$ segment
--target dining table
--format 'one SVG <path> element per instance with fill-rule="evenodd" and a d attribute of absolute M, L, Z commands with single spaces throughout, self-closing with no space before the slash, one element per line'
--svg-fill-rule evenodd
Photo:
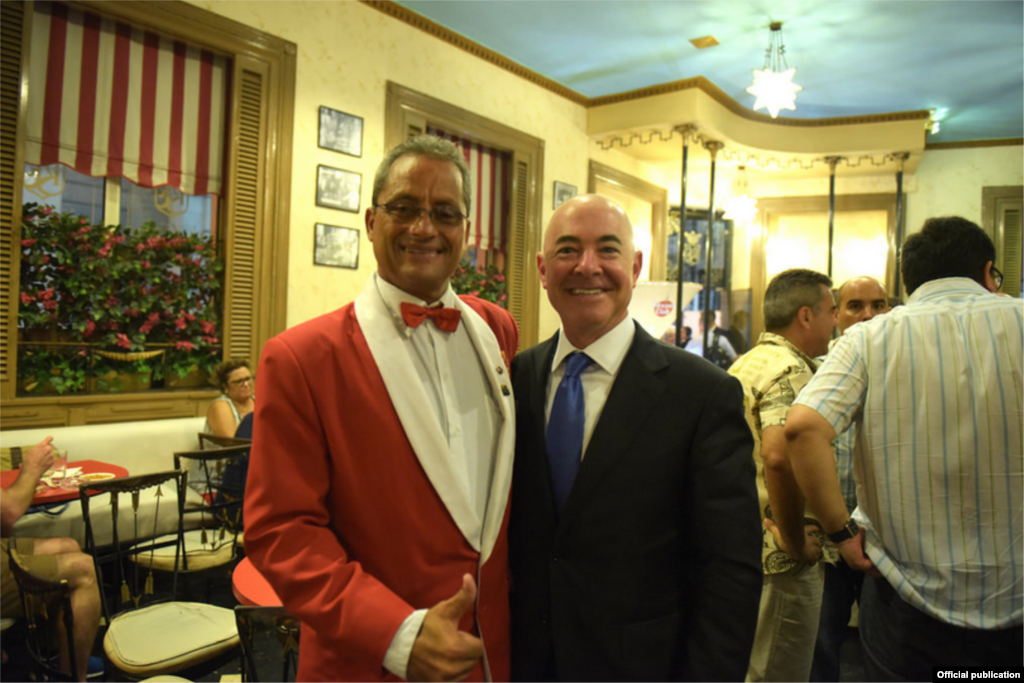
<path fill-rule="evenodd" d="M 37 488 L 31 504 L 33 506 L 64 502 L 80 498 L 80 486 L 66 488 L 60 485 L 60 480 L 44 476 Z M 129 473 L 126 468 L 115 464 L 96 460 L 81 460 L 67 462 L 67 469 L 81 468 L 78 477 L 80 483 L 88 483 L 82 478 L 92 476 L 107 479 L 127 477 Z M 6 489 L 14 483 L 20 473 L 20 469 L 0 471 L 0 489 Z M 51 482 L 56 485 L 47 484 L 47 481 Z"/>

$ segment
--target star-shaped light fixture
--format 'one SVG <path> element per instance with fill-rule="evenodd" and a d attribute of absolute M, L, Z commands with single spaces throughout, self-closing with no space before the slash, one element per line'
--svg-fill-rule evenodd
<path fill-rule="evenodd" d="M 770 26 L 770 42 L 766 52 L 765 62 L 763 70 L 754 70 L 754 83 L 745 90 L 756 96 L 754 111 L 766 108 L 772 118 L 776 118 L 781 109 L 795 110 L 796 93 L 803 88 L 792 81 L 797 68 L 789 68 L 785 58 L 785 48 L 782 37 L 782 22 L 773 22 Z"/>

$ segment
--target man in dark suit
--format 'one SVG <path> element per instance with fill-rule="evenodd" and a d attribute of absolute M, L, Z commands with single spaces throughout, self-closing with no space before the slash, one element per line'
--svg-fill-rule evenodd
<path fill-rule="evenodd" d="M 559 334 L 518 356 L 512 366 L 517 408 L 517 435 L 510 534 L 513 680 L 743 680 L 752 644 L 761 589 L 760 546 L 761 529 L 752 461 L 752 436 L 744 420 L 741 385 L 709 362 L 653 339 L 628 316 L 628 305 L 641 268 L 642 254 L 634 250 L 631 225 L 623 210 L 605 198 L 589 195 L 568 201 L 553 214 L 538 261 L 539 276 L 562 323 Z"/>

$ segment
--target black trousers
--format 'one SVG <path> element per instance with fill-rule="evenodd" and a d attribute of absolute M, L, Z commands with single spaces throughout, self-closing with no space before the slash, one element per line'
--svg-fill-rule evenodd
<path fill-rule="evenodd" d="M 1024 625 L 1000 630 L 986 630 L 962 628 L 935 619 L 905 602 L 885 580 L 867 577 L 864 582 L 861 595 L 859 625 L 866 675 L 870 681 L 932 681 L 934 667 L 1020 667 L 1024 661 Z"/>

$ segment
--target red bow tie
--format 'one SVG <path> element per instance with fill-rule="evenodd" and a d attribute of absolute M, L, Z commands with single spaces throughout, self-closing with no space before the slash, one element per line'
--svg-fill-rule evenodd
<path fill-rule="evenodd" d="M 461 316 L 461 311 L 454 308 L 446 308 L 439 306 L 429 308 L 405 302 L 401 302 L 400 307 L 403 320 L 407 326 L 414 328 L 419 326 L 429 317 L 433 320 L 438 329 L 448 332 L 454 332 L 458 327 Z"/>

